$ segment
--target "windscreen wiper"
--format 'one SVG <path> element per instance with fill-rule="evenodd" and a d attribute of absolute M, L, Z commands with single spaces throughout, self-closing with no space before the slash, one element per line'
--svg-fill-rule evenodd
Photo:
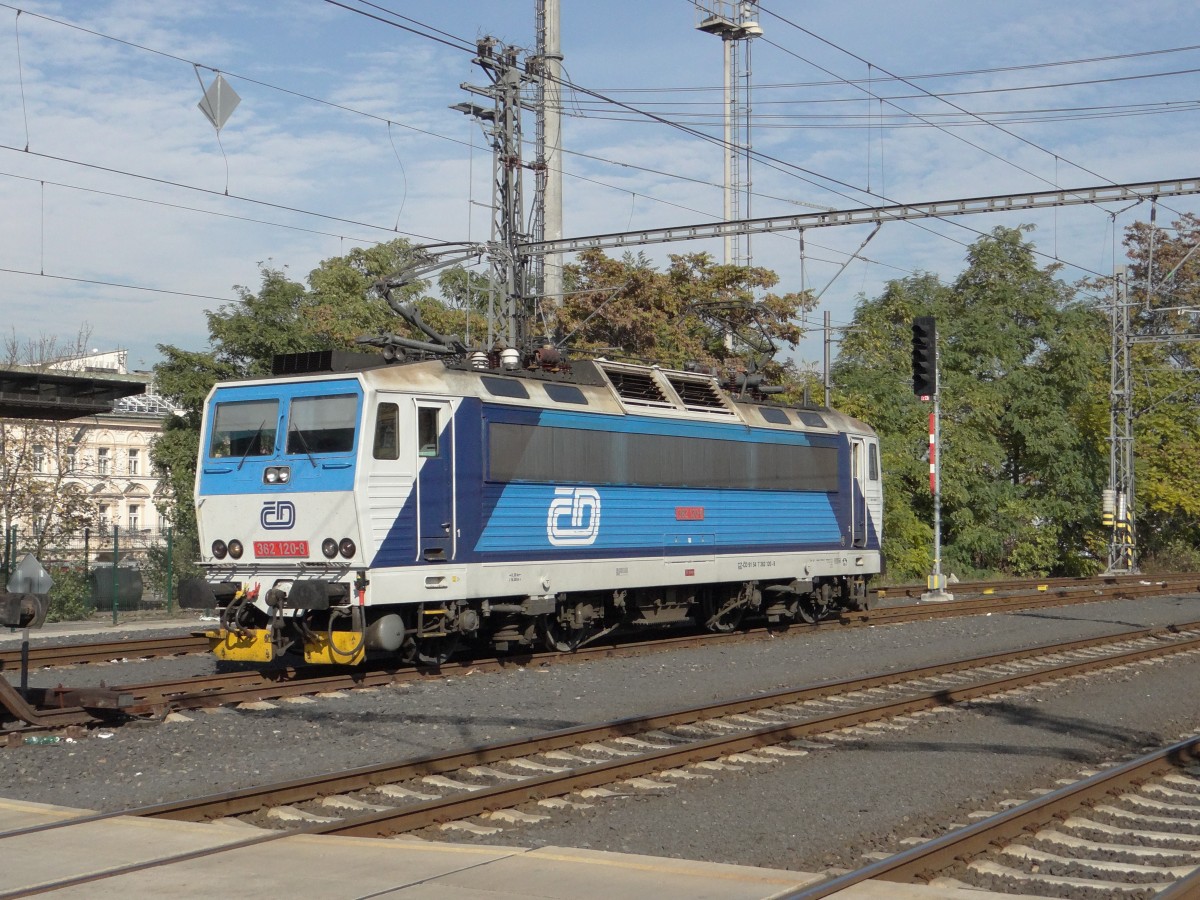
<path fill-rule="evenodd" d="M 254 435 L 247 444 L 246 449 L 241 458 L 236 470 L 240 471 L 249 455 L 251 450 L 255 445 L 262 433 L 265 426 L 265 417 L 258 427 Z"/>
<path fill-rule="evenodd" d="M 294 433 L 297 437 L 301 446 L 313 467 L 316 468 L 317 464 L 305 438 L 302 430 L 298 428 L 294 428 L 294 432 L 293 431 L 293 426 L 289 425 L 289 429 L 288 433 L 289 439 L 292 433 Z"/>

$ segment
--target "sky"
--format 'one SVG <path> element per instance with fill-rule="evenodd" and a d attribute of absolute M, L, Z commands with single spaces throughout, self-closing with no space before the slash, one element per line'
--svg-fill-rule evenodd
<path fill-rule="evenodd" d="M 491 157 L 478 124 L 448 107 L 473 98 L 459 85 L 488 83 L 468 50 L 483 35 L 533 50 L 535 2 L 302 0 L 165 3 L 152 0 L 18 0 L 0 3 L 0 284 L 6 339 L 73 341 L 82 330 L 94 349 L 127 349 L 131 369 L 148 369 L 161 359 L 160 343 L 194 351 L 208 349 L 207 312 L 238 302 L 240 287 L 256 292 L 264 265 L 302 282 L 321 260 L 400 235 L 418 243 L 487 240 L 490 231 Z M 764 34 L 751 47 L 753 216 L 1200 177 L 1200 6 L 1177 1 L 972 4 L 955 0 L 762 0 L 757 15 Z M 696 29 L 699 16 L 692 0 L 562 0 L 561 38 L 566 80 L 626 106 L 567 91 L 562 143 L 565 237 L 717 221 L 722 217 L 723 152 L 718 144 L 651 118 L 647 112 L 719 139 L 723 50 L 719 39 Z M 1065 281 L 1110 273 L 1120 261 L 1120 236 L 1131 223 L 1150 216 L 1149 202 L 885 224 L 854 259 L 872 225 L 808 230 L 803 253 L 795 234 L 758 235 L 750 244 L 754 263 L 777 271 L 780 291 L 812 289 L 836 325 L 849 324 L 860 296 L 877 297 L 889 280 L 929 271 L 950 283 L 963 268 L 967 245 L 995 227 L 1028 224 L 1043 264 L 1061 263 Z M 196 106 L 218 70 L 242 99 L 218 133 Z M 659 266 L 674 252 L 723 252 L 716 240 L 646 246 Z M 1197 196 L 1161 200 L 1159 225 L 1200 208 Z M 816 330 L 795 351 L 797 361 L 819 365 L 822 342 Z"/>

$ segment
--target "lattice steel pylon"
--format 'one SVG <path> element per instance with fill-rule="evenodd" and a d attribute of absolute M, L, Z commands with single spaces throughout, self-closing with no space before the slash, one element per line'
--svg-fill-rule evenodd
<path fill-rule="evenodd" d="M 537 79 L 537 74 L 526 72 L 518 60 L 519 49 L 502 43 L 490 36 L 477 41 L 477 53 L 474 62 L 482 68 L 492 83 L 487 88 L 463 84 L 464 90 L 493 100 L 491 111 L 466 102 L 453 107 L 478 119 L 491 143 L 493 154 L 493 174 L 491 247 L 493 298 L 502 293 L 504 330 L 495 337 L 489 320 L 489 341 L 498 339 L 510 347 L 525 351 L 530 345 L 530 328 L 533 320 L 528 281 L 530 257 L 517 248 L 530 238 L 524 223 L 521 113 L 523 105 L 522 90 Z"/>
<path fill-rule="evenodd" d="M 1131 366 L 1132 340 L 1126 274 L 1124 267 L 1119 267 L 1114 273 L 1112 299 L 1110 307 L 1110 459 L 1109 488 L 1104 497 L 1103 512 L 1105 525 L 1111 526 L 1106 573 L 1133 573 L 1138 571 L 1136 554 L 1134 445 Z"/>

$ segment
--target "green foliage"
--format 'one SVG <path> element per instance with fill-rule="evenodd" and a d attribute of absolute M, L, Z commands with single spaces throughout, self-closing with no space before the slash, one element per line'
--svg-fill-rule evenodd
<path fill-rule="evenodd" d="M 181 579 L 202 574 L 196 562 L 198 556 L 195 545 L 195 535 L 193 534 L 190 541 L 181 542 L 177 536 L 172 536 L 170 552 L 168 557 L 168 545 L 166 541 L 152 545 L 146 550 L 146 560 L 141 568 L 145 586 L 148 591 L 166 600 L 169 585 L 174 604 L 178 606 L 178 585 Z"/>
<path fill-rule="evenodd" d="M 1040 269 L 1022 230 L 999 228 L 969 248 L 967 268 L 951 287 L 926 274 L 892 282 L 877 300 L 863 300 L 834 369 L 838 405 L 872 424 L 880 434 L 885 477 L 885 552 L 894 576 L 929 570 L 930 533 L 909 521 L 932 523 L 932 499 L 928 489 L 927 444 L 929 407 L 911 393 L 911 320 L 918 315 L 935 315 L 939 332 L 943 569 L 963 577 L 987 571 L 1015 575 L 1044 575 L 1087 566 L 1077 555 L 1087 536 L 1098 529 L 1098 499 L 1106 478 L 1106 324 L 1103 317 L 1076 301 L 1072 290 L 1054 277 L 1054 269 Z"/>
<path fill-rule="evenodd" d="M 1134 511 L 1139 547 L 1146 553 L 1164 560 L 1184 549 L 1200 547 L 1200 376 L 1200 341 L 1195 340 L 1195 309 L 1200 307 L 1200 255 L 1194 251 L 1200 243 L 1200 217 L 1186 213 L 1167 229 L 1151 228 L 1148 223 L 1136 223 L 1127 230 L 1124 242 L 1130 263 L 1127 280 L 1133 338 L 1132 377 L 1136 487 Z M 1093 285 L 1108 295 L 1112 289 L 1106 281 Z"/>
<path fill-rule="evenodd" d="M 1157 548 L 1142 556 L 1140 568 L 1145 574 L 1167 574 L 1187 572 L 1200 572 L 1200 549 L 1195 542 L 1186 538 L 1176 537 L 1160 542 Z"/>
<path fill-rule="evenodd" d="M 194 487 L 204 400 L 217 381 L 269 375 L 275 354 L 328 349 L 357 349 L 356 338 L 391 331 L 405 333 L 411 330 L 372 292 L 377 281 L 401 269 L 413 253 L 407 240 L 398 240 L 366 249 L 356 248 L 344 256 L 325 260 L 308 275 L 308 287 L 289 278 L 282 270 L 260 265 L 261 283 L 256 294 L 239 285 L 239 301 L 208 312 L 209 351 L 186 350 L 169 345 L 157 346 L 164 359 L 154 369 L 158 391 L 182 410 L 182 415 L 167 417 L 162 433 L 151 449 L 151 460 L 166 487 L 159 507 L 175 530 L 176 570 L 182 577 L 199 555 L 194 508 Z M 399 302 L 418 298 L 425 283 L 417 282 L 392 292 Z"/>
<path fill-rule="evenodd" d="M 80 566 L 52 567 L 50 573 L 53 580 L 47 622 L 58 622 L 85 620 L 91 617 L 94 611 L 94 604 L 89 579 Z"/>

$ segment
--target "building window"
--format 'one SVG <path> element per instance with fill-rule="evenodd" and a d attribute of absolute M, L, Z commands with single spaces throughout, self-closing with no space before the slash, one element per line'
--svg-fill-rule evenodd
<path fill-rule="evenodd" d="M 140 522 L 140 515 L 141 509 L 140 505 L 132 504 L 128 510 L 128 527 L 130 531 L 139 531 L 141 527 Z"/>
<path fill-rule="evenodd" d="M 33 471 L 38 474 L 44 474 L 46 471 L 46 457 L 44 445 L 38 444 L 33 446 Z"/>
<path fill-rule="evenodd" d="M 108 504 L 98 504 L 98 525 L 101 530 L 108 530 L 110 526 L 110 508 Z"/>
<path fill-rule="evenodd" d="M 75 472 L 77 468 L 77 452 L 78 448 L 75 446 L 71 446 L 67 448 L 65 462 L 66 472 L 69 473 Z"/>
<path fill-rule="evenodd" d="M 140 474 L 139 453 L 139 449 L 128 449 L 128 467 L 127 471 L 129 476 L 136 476 Z"/>
<path fill-rule="evenodd" d="M 111 461 L 110 459 L 109 448 L 97 448 L 97 475 L 110 475 L 110 467 Z"/>

